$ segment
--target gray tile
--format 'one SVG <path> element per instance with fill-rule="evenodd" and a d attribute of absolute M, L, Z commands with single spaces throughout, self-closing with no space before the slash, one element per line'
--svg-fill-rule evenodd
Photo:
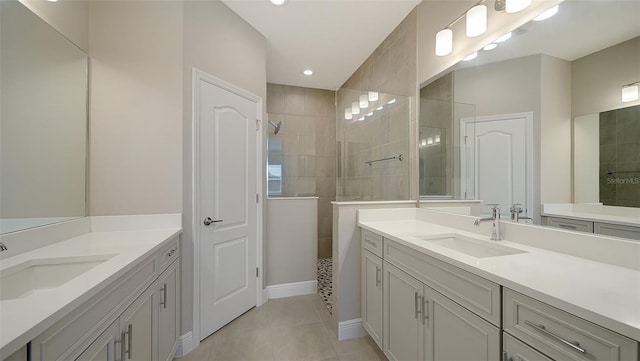
<path fill-rule="evenodd" d="M 291 327 L 275 328 L 272 329 L 272 337 L 275 360 L 324 360 L 337 357 L 337 355 L 329 339 L 325 328 L 322 322 L 318 322 Z"/>
<path fill-rule="evenodd" d="M 289 114 L 304 115 L 305 99 L 305 93 L 304 88 L 298 87 L 289 86 L 285 86 L 284 92 L 285 96 L 284 102 L 285 108 L 284 113 Z"/>
<path fill-rule="evenodd" d="M 629 108 L 618 109 L 616 112 L 616 126 L 617 144 L 638 143 L 640 138 L 640 106 L 627 107 Z"/>
<path fill-rule="evenodd" d="M 623 163 L 624 162 L 640 162 L 640 143 L 630 143 L 626 144 L 617 144 L 617 162 Z M 602 146 L 601 149 L 602 151 Z"/>
<path fill-rule="evenodd" d="M 609 145 L 601 145 L 600 148 L 600 163 L 615 163 L 617 159 L 616 154 L 617 148 L 615 144 L 611 144 Z"/>
<path fill-rule="evenodd" d="M 284 101 L 285 97 L 284 88 L 286 86 L 275 84 L 267 83 L 267 113 L 284 113 L 285 109 L 285 105 Z"/>

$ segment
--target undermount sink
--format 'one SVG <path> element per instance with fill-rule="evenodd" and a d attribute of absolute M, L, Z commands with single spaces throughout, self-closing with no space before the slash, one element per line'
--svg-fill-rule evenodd
<path fill-rule="evenodd" d="M 38 292 L 58 287 L 90 270 L 116 255 L 114 254 L 107 254 L 105 255 L 100 255 L 69 257 L 38 259 L 30 260 L 4 270 L 0 274 L 0 300 L 7 300 L 27 297 Z"/>
<path fill-rule="evenodd" d="M 422 237 L 422 239 L 431 243 L 463 253 L 476 258 L 485 258 L 526 253 L 528 252 L 498 244 L 457 235 L 438 235 L 434 236 Z"/>

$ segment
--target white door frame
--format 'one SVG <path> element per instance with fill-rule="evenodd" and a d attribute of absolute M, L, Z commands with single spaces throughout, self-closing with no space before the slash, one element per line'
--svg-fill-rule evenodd
<path fill-rule="evenodd" d="M 506 120 L 516 118 L 524 118 L 526 123 L 526 136 L 525 134 L 526 143 L 525 148 L 527 153 L 525 161 L 526 177 L 526 196 L 528 204 L 527 209 L 529 216 L 534 217 L 534 212 L 536 208 L 533 202 L 534 184 L 533 149 L 533 112 L 523 112 L 519 113 L 504 114 L 476 117 L 470 117 L 460 118 L 460 138 L 459 140 L 461 145 L 465 143 L 465 136 L 466 124 L 474 122 L 482 122 Z M 460 194 L 464 194 L 467 183 L 466 173 L 463 171 L 467 161 L 466 156 L 466 152 L 462 151 L 460 153 L 461 161 Z M 476 189 L 477 191 L 477 180 L 474 176 L 474 198 L 477 198 Z"/>
<path fill-rule="evenodd" d="M 190 225 L 192 232 L 194 254 L 193 259 L 193 303 L 192 338 L 193 350 L 199 344 L 200 340 L 200 230 L 201 217 L 200 213 L 199 190 L 200 185 L 199 152 L 200 147 L 199 134 L 199 106 L 200 96 L 199 85 L 202 80 L 217 87 L 221 88 L 253 102 L 257 104 L 256 145 L 257 158 L 256 163 L 258 180 L 256 192 L 260 198 L 256 205 L 257 209 L 256 230 L 257 249 L 256 258 L 256 266 L 259 270 L 256 293 L 257 295 L 256 306 L 264 304 L 263 297 L 263 223 L 263 170 L 261 166 L 263 158 L 262 151 L 262 98 L 214 76 L 196 68 L 192 68 L 192 196 L 192 224 Z"/>

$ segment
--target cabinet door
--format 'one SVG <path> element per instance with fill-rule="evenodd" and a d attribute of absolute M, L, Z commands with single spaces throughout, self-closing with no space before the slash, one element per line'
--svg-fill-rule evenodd
<path fill-rule="evenodd" d="M 383 298 L 382 271 L 382 260 L 371 252 L 367 250 L 363 249 L 362 260 L 362 270 L 361 274 L 362 280 L 362 318 L 363 326 L 376 343 L 382 350 L 382 302 Z"/>
<path fill-rule="evenodd" d="M 157 332 L 156 319 L 154 315 L 156 311 L 155 306 L 156 288 L 152 285 L 127 308 L 120 318 L 120 326 L 123 334 L 122 339 L 122 347 L 124 347 L 124 361 L 133 360 L 146 361 L 153 360 L 157 360 Z"/>
<path fill-rule="evenodd" d="M 429 287 L 424 286 L 423 315 L 425 321 L 424 360 L 433 361 L 487 361 L 500 359 L 500 332 L 498 328 Z"/>
<path fill-rule="evenodd" d="M 158 295 L 159 303 L 158 308 L 159 312 L 158 323 L 158 360 L 163 361 L 168 361 L 173 360 L 178 338 L 178 317 L 179 313 L 178 304 L 178 279 L 179 275 L 177 266 L 179 262 L 175 262 L 159 277 L 159 290 Z"/>
<path fill-rule="evenodd" d="M 541 353 L 518 340 L 505 332 L 503 338 L 503 361 L 553 361 L 552 359 L 547 357 Z"/>
<path fill-rule="evenodd" d="M 383 296 L 383 348 L 384 354 L 392 361 L 405 361 L 420 360 L 422 356 L 422 344 L 423 334 L 421 312 L 423 284 L 404 272 L 384 261 L 383 266 Z"/>
<path fill-rule="evenodd" d="M 120 356 L 115 353 L 120 351 L 120 341 L 119 324 L 117 320 L 116 320 L 75 360 L 80 361 L 112 361 L 119 360 Z M 118 348 L 115 344 L 119 344 Z"/>

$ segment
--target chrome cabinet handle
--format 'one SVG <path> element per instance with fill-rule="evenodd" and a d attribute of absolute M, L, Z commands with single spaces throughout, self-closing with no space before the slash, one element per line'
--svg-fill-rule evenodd
<path fill-rule="evenodd" d="M 121 339 L 119 342 L 121 343 L 120 352 L 121 356 L 120 361 L 124 361 L 125 359 L 125 352 L 126 354 L 125 345 L 125 340 L 127 333 L 126 331 L 122 331 L 121 334 Z"/>
<path fill-rule="evenodd" d="M 380 285 L 381 281 L 381 276 L 380 278 L 381 270 L 377 265 L 376 267 L 376 287 L 378 287 Z"/>
<path fill-rule="evenodd" d="M 428 321 L 429 317 L 428 309 L 429 305 L 429 300 L 425 297 L 424 296 L 423 301 L 424 301 L 422 306 L 423 318 L 423 324 Z"/>
<path fill-rule="evenodd" d="M 125 360 L 124 355 L 127 354 L 127 359 L 131 359 L 132 357 L 132 324 L 129 324 L 128 327 L 127 331 L 123 331 L 121 335 L 123 344 L 122 345 L 121 352 L 122 356 L 122 360 Z M 127 337 L 127 347 L 125 350 L 124 343 L 125 337 Z"/>
<path fill-rule="evenodd" d="M 164 306 L 163 307 L 165 310 L 167 307 L 167 284 L 165 283 L 162 289 L 163 295 L 163 296 L 162 300 L 160 304 Z"/>
<path fill-rule="evenodd" d="M 417 290 L 414 294 L 414 298 L 415 314 L 415 318 L 418 319 L 418 315 L 422 312 L 421 311 L 419 308 L 419 304 L 421 305 L 422 296 L 418 295 L 418 294 Z"/>
<path fill-rule="evenodd" d="M 567 346 L 568 346 L 574 350 L 584 354 L 588 353 L 586 349 L 580 347 L 580 344 L 576 341 L 573 342 L 566 340 L 559 336 L 547 330 L 544 325 L 538 325 L 533 323 L 528 320 L 525 320 L 525 324 L 531 326 L 536 330 Z"/>
<path fill-rule="evenodd" d="M 212 218 L 208 217 L 206 217 L 203 222 L 205 226 L 209 226 L 210 225 L 213 223 L 220 223 L 224 221 L 221 219 L 216 220 L 212 220 Z"/>

